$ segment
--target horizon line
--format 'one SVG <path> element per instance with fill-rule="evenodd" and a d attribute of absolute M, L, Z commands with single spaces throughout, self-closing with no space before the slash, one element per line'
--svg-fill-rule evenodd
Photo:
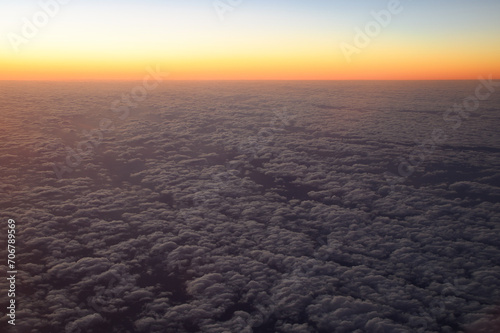
<path fill-rule="evenodd" d="M 163 82 L 167 81 L 174 82 L 174 81 L 181 82 L 213 82 L 217 81 L 238 82 L 251 82 L 274 81 L 314 81 L 474 81 L 478 78 L 472 79 L 473 78 L 461 79 L 439 79 L 431 78 L 427 79 L 422 79 L 164 79 Z M 59 80 L 43 79 L 0 79 L 0 82 L 127 82 L 142 81 L 142 79 L 63 79 Z"/>

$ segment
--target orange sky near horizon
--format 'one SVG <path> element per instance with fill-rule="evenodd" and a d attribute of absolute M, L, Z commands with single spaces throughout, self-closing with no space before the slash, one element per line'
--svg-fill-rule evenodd
<path fill-rule="evenodd" d="M 156 61 L 120 62 L 115 63 L 90 61 L 74 62 L 65 62 L 37 61 L 24 63 L 12 61 L 6 61 L 2 59 L 0 63 L 1 80 L 37 80 L 56 81 L 109 80 L 141 80 L 146 74 L 145 68 L 149 66 L 154 67 L 158 65 L 162 72 L 169 72 L 167 80 L 475 80 L 480 75 L 491 75 L 496 79 L 500 79 L 500 68 L 493 62 L 475 62 L 467 63 L 458 61 L 444 65 L 434 62 L 425 63 L 421 60 L 395 62 L 383 61 L 361 62 L 354 64 L 344 64 L 326 60 L 313 62 L 299 61 L 282 63 L 274 59 L 267 59 L 245 60 L 229 62 L 222 60 L 192 62 L 180 60 L 176 61 L 154 62 Z"/>
<path fill-rule="evenodd" d="M 0 27 L 6 37 L 0 43 L 0 80 L 52 80 L 71 81 L 94 80 L 140 80 L 146 75 L 145 68 L 159 66 L 163 72 L 169 72 L 168 80 L 474 80 L 482 74 L 500 78 L 500 44 L 498 40 L 500 25 L 494 18 L 494 12 L 500 9 L 500 4 L 488 0 L 476 5 L 464 2 L 435 6 L 426 0 L 419 4 L 401 1 L 399 13 L 392 15 L 389 23 L 369 39 L 369 45 L 359 46 L 355 41 L 358 29 L 364 30 L 367 24 L 375 22 L 373 12 L 387 12 L 387 1 L 360 1 L 356 6 L 344 3 L 340 5 L 324 1 L 314 3 L 271 1 L 271 5 L 262 1 L 244 2 L 221 15 L 212 5 L 194 6 L 194 1 L 165 3 L 151 0 L 146 4 L 131 0 L 124 4 L 112 1 L 101 4 L 92 0 L 85 4 L 74 2 L 60 6 L 30 38 L 23 38 L 27 21 L 34 23 L 35 16 L 44 10 L 35 4 L 0 4 Z M 357 52 L 346 55 L 341 43 L 357 48 Z"/>

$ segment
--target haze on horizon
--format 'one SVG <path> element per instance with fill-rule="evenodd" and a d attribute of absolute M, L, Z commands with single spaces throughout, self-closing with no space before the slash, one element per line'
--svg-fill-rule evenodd
<path fill-rule="evenodd" d="M 471 2 L 463 0 L 455 1 L 358 1 L 243 1 L 199 1 L 195 0 L 181 1 L 73 1 L 53 7 L 56 0 L 28 1 L 17 3 L 0 0 L 0 29 L 3 37 L 0 41 L 0 80 L 83 80 L 142 79 L 146 66 L 159 66 L 173 80 L 342 80 L 371 79 L 475 79 L 480 75 L 500 76 L 500 46 L 498 42 L 500 2 L 492 0 Z M 355 45 L 356 29 L 364 30 L 369 23 L 374 21 L 373 12 L 379 13 L 392 5 L 399 9 L 362 48 L 347 61 L 341 45 Z M 52 4 L 53 15 L 28 38 L 23 37 L 24 26 L 41 15 L 41 3 Z"/>

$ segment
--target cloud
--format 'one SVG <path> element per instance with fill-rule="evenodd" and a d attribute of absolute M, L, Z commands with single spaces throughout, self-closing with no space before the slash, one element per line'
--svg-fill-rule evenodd
<path fill-rule="evenodd" d="M 51 162 L 65 156 L 63 142 L 82 116 L 90 123 L 105 116 L 103 109 L 78 109 L 78 101 L 69 109 L 49 112 L 33 126 L 30 112 L 19 112 L 9 120 L 19 129 L 26 123 L 26 130 L 13 132 L 10 141 L 1 143 L 0 218 L 18 220 L 20 273 L 19 314 L 21 330 L 101 332 L 245 332 L 262 331 L 285 332 L 334 332 L 460 331 L 484 331 L 496 325 L 494 315 L 500 280 L 497 222 L 499 215 L 496 151 L 479 149 L 474 153 L 459 153 L 462 148 L 451 146 L 430 158 L 421 177 L 397 185 L 397 191 L 389 191 L 384 175 L 391 158 L 404 152 L 413 142 L 401 128 L 417 128 L 416 111 L 400 114 L 372 109 L 363 112 L 364 102 L 351 97 L 349 110 L 311 107 L 311 101 L 323 100 L 328 88 L 302 82 L 296 96 L 283 87 L 263 94 L 261 88 L 248 84 L 249 105 L 240 105 L 237 98 L 206 85 L 189 107 L 185 104 L 192 91 L 182 85 L 169 92 L 170 102 L 156 94 L 128 121 L 104 136 L 102 145 L 69 176 L 61 179 L 49 175 Z M 295 119 L 265 140 L 260 139 L 254 153 L 240 148 L 273 122 L 273 109 L 291 103 Z M 109 86 L 106 90 L 93 89 L 95 103 L 107 105 L 109 94 L 120 89 Z M 65 138 L 54 138 L 51 129 L 68 126 Z M 477 123 L 466 135 L 472 139 L 482 129 Z M 75 92 L 76 101 L 87 100 L 85 92 Z M 0 289 L 6 290 L 8 281 L 0 281 Z"/>

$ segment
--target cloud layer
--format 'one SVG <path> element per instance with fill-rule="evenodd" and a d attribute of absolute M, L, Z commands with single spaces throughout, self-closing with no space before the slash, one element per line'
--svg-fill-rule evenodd
<path fill-rule="evenodd" d="M 423 140 L 433 126 L 442 126 L 441 112 L 469 87 L 442 87 L 441 99 L 432 102 L 421 98 L 430 93 L 425 87 L 359 86 L 357 90 L 345 83 L 267 83 L 262 86 L 256 83 L 171 83 L 155 92 L 123 122 L 115 118 L 115 129 L 105 133 L 102 144 L 70 174 L 57 180 L 51 163 L 64 161 L 67 148 L 82 140 L 81 131 L 97 128 L 100 120 L 114 115 L 106 108 L 115 97 L 131 89 L 127 85 L 86 87 L 74 86 L 42 87 L 34 83 L 31 87 L 9 86 L 10 97 L 1 105 L 0 176 L 1 219 L 15 218 L 18 226 L 19 296 L 17 332 L 492 332 L 498 327 L 500 284 L 498 225 L 500 219 L 498 99 L 485 102 L 483 110 L 471 117 L 458 133 L 451 132 L 446 146 L 439 146 L 412 177 L 391 189 L 383 175 L 396 159 L 412 150 L 415 140 Z M 22 88 L 31 98 L 18 100 Z M 1 290 L 7 288 L 7 280 L 0 280 Z M 2 325 L 6 322 L 2 303 Z"/>

